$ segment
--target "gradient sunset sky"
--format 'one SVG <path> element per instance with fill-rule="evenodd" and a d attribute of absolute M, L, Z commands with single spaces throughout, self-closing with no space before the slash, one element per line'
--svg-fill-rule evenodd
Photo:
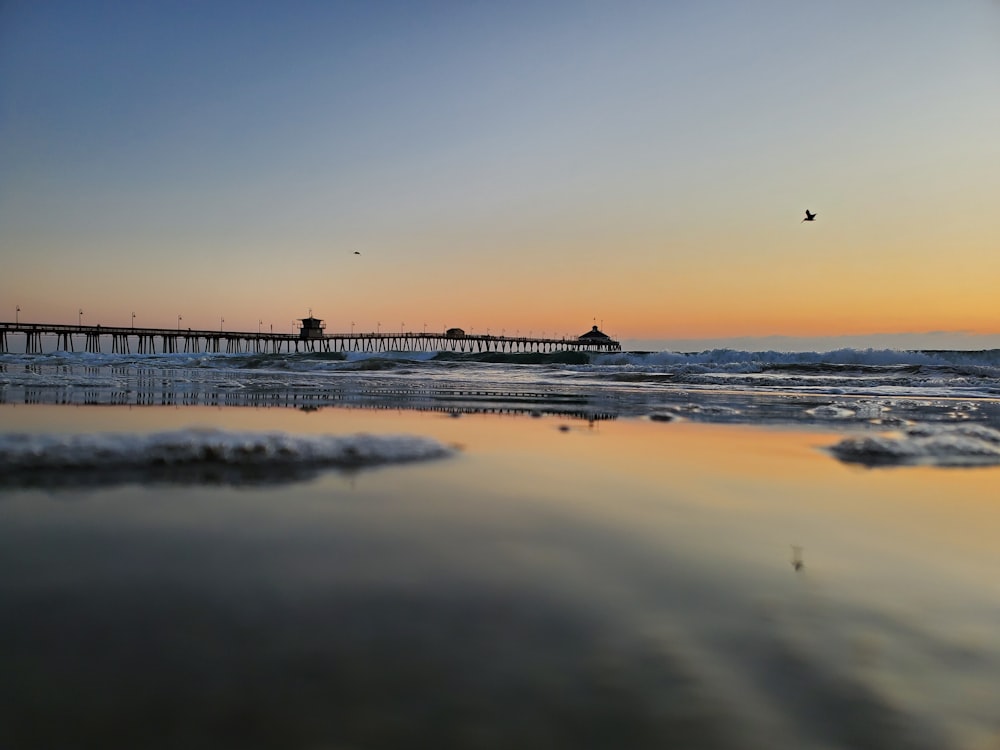
<path fill-rule="evenodd" d="M 961 332 L 971 343 L 1000 341 L 1000 4 L 992 0 L 549 2 L 44 2 L 5 0 L 0 12 L 0 319 L 60 323 L 126 324 L 189 327 L 286 331 L 311 309 L 332 331 L 464 328 L 475 333 L 578 335 L 595 323 L 625 341 L 733 341 L 756 337 L 833 337 L 859 345 L 903 345 L 925 331 Z M 801 223 L 806 208 L 819 213 L 813 223 Z"/>

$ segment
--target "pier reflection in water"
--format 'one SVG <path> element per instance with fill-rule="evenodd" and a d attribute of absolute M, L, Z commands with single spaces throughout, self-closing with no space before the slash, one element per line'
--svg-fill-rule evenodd
<path fill-rule="evenodd" d="M 12 376 L 0 391 L 0 403 L 50 405 L 193 406 L 315 409 L 334 407 L 440 412 L 454 415 L 480 413 L 491 414 L 557 414 L 591 421 L 613 419 L 620 415 L 613 405 L 583 394 L 540 388 L 490 388 L 468 383 L 439 385 L 425 381 L 413 382 L 370 375 L 331 377 L 310 384 L 288 382 L 275 375 L 253 375 L 194 369 L 164 369 L 123 367 L 17 365 L 0 365 L 0 372 Z M 42 383 L 31 384 L 37 378 Z"/>

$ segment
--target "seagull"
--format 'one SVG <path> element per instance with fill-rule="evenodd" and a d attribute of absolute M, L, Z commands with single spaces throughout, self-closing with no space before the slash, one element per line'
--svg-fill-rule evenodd
<path fill-rule="evenodd" d="M 806 216 L 801 222 L 810 221 L 814 221 L 817 214 L 815 213 L 811 213 L 807 208 L 806 212 L 805 210 Z"/>
<path fill-rule="evenodd" d="M 792 549 L 792 557 L 791 564 L 795 571 L 800 571 L 804 566 L 804 562 L 802 558 L 802 547 L 793 544 Z"/>

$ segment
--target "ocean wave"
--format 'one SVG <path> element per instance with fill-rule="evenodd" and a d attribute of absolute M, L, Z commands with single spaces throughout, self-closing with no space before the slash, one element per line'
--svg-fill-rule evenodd
<path fill-rule="evenodd" d="M 301 370 L 333 368 L 370 361 L 392 361 L 416 364 L 470 363 L 540 365 L 559 365 L 575 370 L 601 372 L 693 372 L 744 373 L 777 372 L 809 374 L 821 373 L 894 372 L 901 376 L 918 374 L 924 371 L 952 375 L 987 376 L 1000 377 L 1000 350 L 968 351 L 928 351 L 843 349 L 824 352 L 793 352 L 716 349 L 688 353 L 675 351 L 598 353 L 570 351 L 548 353 L 419 351 L 403 352 L 192 353 L 150 354 L 105 354 L 60 352 L 44 354 L 0 354 L 0 363 L 46 366 L 141 366 L 145 363 L 156 367 L 250 369 L 288 369 Z"/>
<path fill-rule="evenodd" d="M 712 366 L 724 366 L 728 365 L 762 367 L 807 366 L 813 365 L 830 366 L 868 366 L 877 367 L 926 365 L 987 367 L 1000 368 L 1000 350 L 962 351 L 936 350 L 857 349 L 846 348 L 822 352 L 784 352 L 773 350 L 754 351 L 729 349 L 716 349 L 697 352 L 679 352 L 675 351 L 602 353 L 590 355 L 595 365 L 630 365 L 634 366 L 696 364 Z"/>
<path fill-rule="evenodd" d="M 845 439 L 830 448 L 830 452 L 841 461 L 869 466 L 881 466 L 927 464 L 941 466 L 971 466 L 1000 464 L 1000 430 L 981 424 L 967 423 L 955 425 L 938 425 L 920 424 L 911 426 L 898 435 L 880 435 Z"/>
<path fill-rule="evenodd" d="M 1000 402 L 1000 352 L 916 352 L 844 349 L 833 352 L 760 352 L 719 349 L 701 352 L 585 353 L 327 352 L 248 354 L 120 354 L 0 355 L 0 403 L 172 404 L 197 405 L 281 403 L 297 407 L 304 398 L 313 406 L 381 402 L 388 405 L 452 399 L 456 391 L 469 402 L 522 401 L 521 393 L 542 393 L 596 403 L 597 411 L 624 414 L 660 410 L 666 400 L 689 398 L 688 394 L 798 395 L 818 398 L 813 407 L 835 397 L 882 399 L 886 398 L 975 399 Z M 832 414 L 813 413 L 806 418 L 831 418 Z"/>
<path fill-rule="evenodd" d="M 580 351 L 540 352 L 458 352 L 442 351 L 435 354 L 432 360 L 440 362 L 469 362 L 495 364 L 543 365 L 562 364 L 570 364 L 585 365 L 591 362 L 592 354 Z"/>
<path fill-rule="evenodd" d="M 774 391 L 845 393 L 849 392 L 892 393 L 915 391 L 936 396 L 969 396 L 994 398 L 1000 395 L 1000 353 L 992 350 L 984 352 L 927 352 L 847 349 L 830 352 L 761 352 L 720 349 L 695 353 L 668 352 L 595 354 L 588 365 L 566 367 L 581 377 L 588 377 L 607 382 L 658 387 L 682 387 L 686 386 Z"/>
<path fill-rule="evenodd" d="M 299 478 L 324 467 L 358 468 L 446 457 L 455 450 L 430 438 L 404 435 L 294 435 L 278 432 L 243 432 L 220 430 L 188 429 L 151 434 L 0 434 L 0 484 L 66 484 L 94 482 L 149 480 L 158 481 L 231 481 Z"/>
<path fill-rule="evenodd" d="M 336 368 L 351 371 L 373 371 L 396 370 L 406 365 L 406 362 L 398 359 L 388 358 L 376 356 L 349 360 L 344 366 Z"/>

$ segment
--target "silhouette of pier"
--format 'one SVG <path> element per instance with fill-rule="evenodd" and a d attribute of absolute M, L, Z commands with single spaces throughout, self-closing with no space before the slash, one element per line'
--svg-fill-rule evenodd
<path fill-rule="evenodd" d="M 548 338 L 467 334 L 457 329 L 440 332 L 406 332 L 326 333 L 307 325 L 308 318 L 299 333 L 250 332 L 92 325 L 67 325 L 40 323 L 0 322 L 0 353 L 11 352 L 8 334 L 24 336 L 24 354 L 43 354 L 43 337 L 55 337 L 55 351 L 101 353 L 109 343 L 111 352 L 124 354 L 227 353 L 360 352 L 364 353 L 399 352 L 514 353 L 550 353 L 567 351 L 612 352 L 622 350 L 619 342 L 594 329 L 580 337 Z"/>

